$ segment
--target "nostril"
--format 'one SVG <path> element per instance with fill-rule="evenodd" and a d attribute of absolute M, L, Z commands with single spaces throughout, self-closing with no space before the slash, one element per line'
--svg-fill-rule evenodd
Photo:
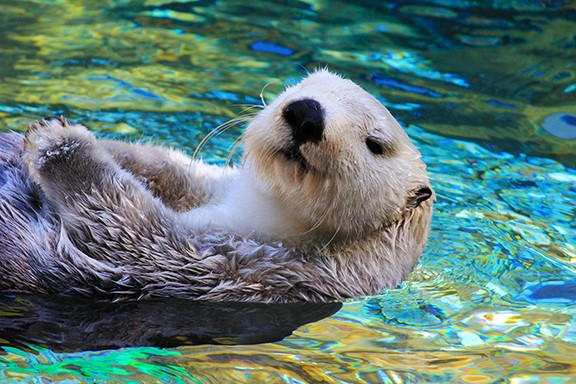
<path fill-rule="evenodd" d="M 317 142 L 322 139 L 324 128 L 324 112 L 320 103 L 312 99 L 301 99 L 293 102 L 286 106 L 283 112 L 283 117 L 291 128 L 294 140 L 297 145 L 307 142 Z"/>

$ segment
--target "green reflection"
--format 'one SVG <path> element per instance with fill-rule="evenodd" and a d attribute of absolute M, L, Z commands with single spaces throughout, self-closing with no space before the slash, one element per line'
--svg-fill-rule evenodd
<path fill-rule="evenodd" d="M 35 378 L 57 381 L 104 382 L 235 382 L 250 381 L 287 382 L 474 382 L 561 382 L 575 377 L 576 302 L 567 285 L 576 279 L 575 158 L 576 73 L 574 67 L 574 7 L 570 2 L 432 1 L 421 2 L 313 1 L 275 3 L 260 1 L 36 1 L 4 0 L 0 12 L 0 130 L 24 131 L 30 120 L 61 113 L 111 137 L 134 139 L 148 138 L 181 148 L 190 154 L 207 133 L 251 107 L 271 100 L 284 86 L 305 75 L 305 71 L 325 66 L 362 84 L 403 121 L 425 157 L 438 197 L 434 227 L 423 259 L 411 278 L 397 290 L 347 304 L 337 315 L 304 327 L 282 342 L 252 346 L 199 346 L 177 349 L 135 348 L 111 351 L 57 354 L 36 345 L 25 349 L 6 347 L 0 352 L 0 381 L 31 381 Z M 241 130 L 241 124 L 210 140 L 201 155 L 210 161 L 223 163 Z"/>

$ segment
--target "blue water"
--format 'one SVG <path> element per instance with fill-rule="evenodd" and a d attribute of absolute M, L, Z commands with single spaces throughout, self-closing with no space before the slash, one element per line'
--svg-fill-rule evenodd
<path fill-rule="evenodd" d="M 330 317 L 295 328 L 291 336 L 250 345 L 233 345 L 238 339 L 217 339 L 220 345 L 189 338 L 171 339 L 169 347 L 125 345 L 100 349 L 89 331 L 102 321 L 121 338 L 138 333 L 135 323 L 106 323 L 118 309 L 61 305 L 25 297 L 5 298 L 0 307 L 0 319 L 23 320 L 27 325 L 0 336 L 0 381 L 27 382 L 318 382 L 464 382 L 565 383 L 576 377 L 576 205 L 576 68 L 573 60 L 576 46 L 576 3 L 567 1 L 460 1 L 436 0 L 403 2 L 337 1 L 266 2 L 216 1 L 4 1 L 0 7 L 0 131 L 24 131 L 31 120 L 61 114 L 90 127 L 102 136 L 134 140 L 144 138 L 172 145 L 190 154 L 212 129 L 244 113 L 248 107 L 272 100 L 285 86 L 303 77 L 307 71 L 326 66 L 363 86 L 391 110 L 423 153 L 437 196 L 432 232 L 422 259 L 410 278 L 399 287 L 376 296 L 352 301 Z M 223 164 L 242 129 L 242 123 L 209 140 L 200 155 L 211 162 Z M 164 313 L 151 304 L 130 318 L 148 327 L 147 319 L 191 316 L 185 309 L 163 303 Z M 68 332 L 58 325 L 78 318 Z M 51 322 L 32 321 L 41 311 Z M 217 321 L 201 320 L 213 328 Z"/>

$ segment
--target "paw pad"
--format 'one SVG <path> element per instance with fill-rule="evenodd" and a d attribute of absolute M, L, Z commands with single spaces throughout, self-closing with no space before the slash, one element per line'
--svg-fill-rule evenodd
<path fill-rule="evenodd" d="M 88 132 L 86 128 L 80 125 L 70 123 L 62 116 L 59 118 L 47 118 L 31 123 L 28 130 L 25 135 L 25 145 L 23 157 L 30 170 L 35 169 L 41 169 L 49 162 L 59 161 L 66 162 L 70 160 L 74 152 L 85 144 L 91 143 L 95 138 Z"/>

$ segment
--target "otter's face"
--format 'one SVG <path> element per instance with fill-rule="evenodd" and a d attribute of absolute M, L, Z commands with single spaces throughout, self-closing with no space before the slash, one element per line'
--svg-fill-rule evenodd
<path fill-rule="evenodd" d="M 260 113 L 249 126 L 244 136 L 246 162 L 270 193 L 275 197 L 307 228 L 315 234 L 347 238 L 362 236 L 396 220 L 407 210 L 416 208 L 432 194 L 420 154 L 403 130 L 384 106 L 373 97 L 351 81 L 325 71 L 317 71 L 300 83 L 286 90 Z"/>

